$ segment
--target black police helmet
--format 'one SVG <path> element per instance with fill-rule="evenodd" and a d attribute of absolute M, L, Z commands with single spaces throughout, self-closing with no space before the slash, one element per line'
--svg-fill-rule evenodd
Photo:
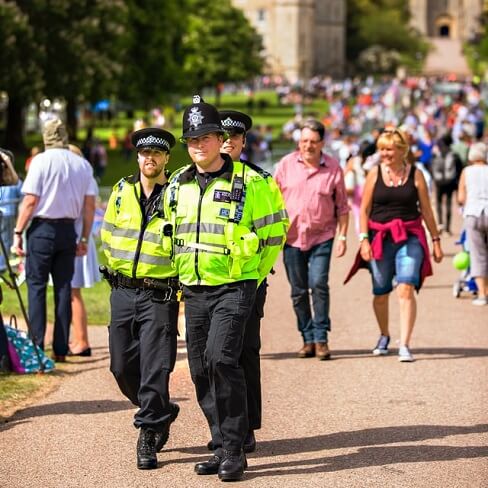
<path fill-rule="evenodd" d="M 223 110 L 219 112 L 220 114 L 223 129 L 227 131 L 230 134 L 239 134 L 244 133 L 250 130 L 252 126 L 252 119 L 246 114 L 238 111 L 232 110 Z"/>
<path fill-rule="evenodd" d="M 225 134 L 225 130 L 222 128 L 221 119 L 218 110 L 213 105 L 205 103 L 199 95 L 195 95 L 193 98 L 193 103 L 184 110 L 182 123 L 183 129 L 182 139 L 197 137 L 210 133 L 216 133 Z"/>
<path fill-rule="evenodd" d="M 159 128 L 150 127 L 148 128 L 144 128 L 134 132 L 131 137 L 132 144 L 137 151 L 144 149 L 154 149 L 169 152 L 176 142 L 174 136 L 169 132 Z"/>

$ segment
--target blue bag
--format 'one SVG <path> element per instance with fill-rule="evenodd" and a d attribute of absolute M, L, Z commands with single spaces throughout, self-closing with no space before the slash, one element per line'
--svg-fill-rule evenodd
<path fill-rule="evenodd" d="M 4 326 L 7 335 L 8 343 L 8 350 L 12 371 L 21 374 L 52 371 L 55 367 L 54 361 L 46 356 L 44 352 L 39 346 L 35 346 L 33 342 L 28 336 L 26 332 L 18 329 L 15 315 L 10 316 L 10 324 Z M 41 369 L 41 363 L 43 367 Z"/>

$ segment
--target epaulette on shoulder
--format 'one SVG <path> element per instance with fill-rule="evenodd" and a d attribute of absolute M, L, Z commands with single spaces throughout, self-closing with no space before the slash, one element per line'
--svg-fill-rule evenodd
<path fill-rule="evenodd" d="M 120 192 L 127 181 L 128 179 L 132 177 L 132 175 L 129 175 L 131 176 L 121 178 L 113 187 L 113 191 L 118 191 Z"/>
<path fill-rule="evenodd" d="M 266 179 L 272 176 L 271 174 L 259 166 L 249 162 L 244 162 L 244 164 L 253 170 L 265 179 Z"/>
<path fill-rule="evenodd" d="M 192 164 L 188 164 L 184 166 L 179 168 L 172 173 L 169 178 L 169 184 L 173 184 L 178 182 L 181 176 L 191 165 Z"/>

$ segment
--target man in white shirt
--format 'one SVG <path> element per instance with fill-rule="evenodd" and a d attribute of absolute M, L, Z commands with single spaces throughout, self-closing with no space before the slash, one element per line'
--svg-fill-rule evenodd
<path fill-rule="evenodd" d="M 71 280 L 73 275 L 75 255 L 84 255 L 87 251 L 87 245 L 93 220 L 93 212 L 88 212 L 87 197 L 92 194 L 91 183 L 93 171 L 89 163 L 68 149 L 68 139 L 65 127 L 60 119 L 53 119 L 46 122 L 43 133 L 45 151 L 35 156 L 32 161 L 22 189 L 24 196 L 21 204 L 14 234 L 14 247 L 18 255 L 26 255 L 26 280 L 28 289 L 29 319 L 35 342 L 43 349 L 46 324 L 46 290 L 50 273 L 53 279 L 55 302 L 55 313 L 53 347 L 53 359 L 63 363 L 68 352 L 69 329 L 71 321 Z M 75 220 L 83 211 L 83 227 L 81 236 L 77 244 L 74 224 Z M 23 241 L 23 234 L 29 222 L 26 250 Z"/>

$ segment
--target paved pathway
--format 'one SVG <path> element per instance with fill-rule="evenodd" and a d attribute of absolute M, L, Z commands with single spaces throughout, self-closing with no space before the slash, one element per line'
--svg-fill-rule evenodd
<path fill-rule="evenodd" d="M 300 342 L 288 296 L 289 290 L 281 263 L 271 281 L 263 331 L 264 428 L 258 433 L 258 451 L 249 456 L 249 468 L 245 475 L 243 486 L 302 487 L 488 487 L 488 396 L 487 391 L 488 307 L 474 307 L 467 296 L 454 299 L 450 290 L 457 276 L 448 257 L 429 280 L 419 296 L 419 313 L 413 348 L 417 361 L 411 364 L 399 363 L 395 355 L 378 359 L 369 353 L 378 337 L 371 307 L 370 286 L 367 273 L 363 272 L 344 288 L 342 281 L 353 257 L 354 240 L 350 238 L 351 248 L 345 258 L 333 261 L 331 282 L 333 328 L 331 343 L 334 359 L 326 362 L 295 358 Z M 177 366 L 171 382 L 172 395 L 182 408 L 165 451 L 159 455 L 159 470 L 140 472 L 135 467 L 136 431 L 130 426 L 134 409 L 120 394 L 108 370 L 106 330 L 103 326 L 90 329 L 95 356 L 64 368 L 61 386 L 40 401 L 19 411 L 6 423 L 0 426 L 0 486 L 12 488 L 44 487 L 53 488 L 205 487 L 222 485 L 215 477 L 198 477 L 193 472 L 193 464 L 209 455 L 203 447 L 209 438 L 203 417 L 196 404 L 182 343 Z M 392 299 L 392 341 L 398 338 L 398 307 Z M 455 253 L 454 238 L 447 238 L 444 246 L 449 254 Z"/>
<path fill-rule="evenodd" d="M 455 39 L 441 38 L 430 38 L 429 41 L 432 45 L 432 50 L 428 53 L 423 71 L 426 74 L 438 75 L 443 74 L 455 74 L 463 76 L 469 76 L 471 72 L 462 51 L 462 45 L 461 41 Z"/>

